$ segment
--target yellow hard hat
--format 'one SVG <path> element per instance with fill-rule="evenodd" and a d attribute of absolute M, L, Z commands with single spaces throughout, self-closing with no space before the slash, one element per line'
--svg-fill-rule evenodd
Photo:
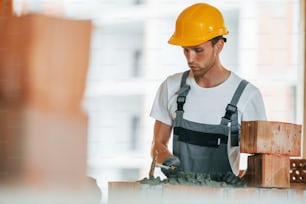
<path fill-rule="evenodd" d="M 224 24 L 224 20 L 222 15 L 220 11 L 216 8 L 208 4 L 204 3 L 198 3 L 190 6 L 183 10 L 176 20 L 176 28 L 174 33 L 171 37 L 168 42 L 170 44 L 182 46 L 195 46 L 210 40 L 215 37 L 220 36 L 227 35 L 228 31 Z"/>

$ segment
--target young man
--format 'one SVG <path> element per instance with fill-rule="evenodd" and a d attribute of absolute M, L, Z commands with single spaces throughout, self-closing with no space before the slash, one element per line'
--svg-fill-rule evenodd
<path fill-rule="evenodd" d="M 175 31 L 169 40 L 170 44 L 181 46 L 190 69 L 183 73 L 177 73 L 168 77 L 160 86 L 157 92 L 150 115 L 155 119 L 154 136 L 152 151 L 152 156 L 157 156 L 157 163 L 165 165 L 172 168 L 162 168 L 162 172 L 167 176 L 174 174 L 178 171 L 213 174 L 227 174 L 238 175 L 240 158 L 239 139 L 240 125 L 241 121 L 256 120 L 266 120 L 266 115 L 263 100 L 259 89 L 223 66 L 220 61 L 219 56 L 224 46 L 228 32 L 221 13 L 217 8 L 205 3 L 199 3 L 186 8 L 177 18 Z M 173 152 L 168 151 L 168 144 L 173 131 Z"/>

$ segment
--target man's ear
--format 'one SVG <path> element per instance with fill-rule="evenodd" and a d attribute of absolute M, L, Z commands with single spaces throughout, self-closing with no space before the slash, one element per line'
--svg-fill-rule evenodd
<path fill-rule="evenodd" d="M 224 41 L 222 39 L 218 40 L 218 41 L 215 45 L 215 46 L 217 49 L 217 50 L 219 54 L 222 50 L 224 45 Z"/>

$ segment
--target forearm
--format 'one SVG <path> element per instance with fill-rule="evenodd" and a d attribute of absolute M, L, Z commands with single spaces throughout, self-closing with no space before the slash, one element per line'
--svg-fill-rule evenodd
<path fill-rule="evenodd" d="M 168 144 L 171 134 L 172 127 L 165 124 L 159 121 L 156 121 L 154 127 L 154 135 L 152 147 L 151 151 L 151 155 L 152 157 L 157 154 L 157 163 L 162 163 L 164 160 L 172 155 L 168 149 Z"/>

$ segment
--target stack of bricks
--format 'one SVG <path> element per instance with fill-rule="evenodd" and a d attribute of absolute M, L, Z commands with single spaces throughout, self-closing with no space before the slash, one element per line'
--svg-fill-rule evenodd
<path fill-rule="evenodd" d="M 89 58 L 91 31 L 91 21 L 59 18 L 37 14 L 29 14 L 22 16 L 4 16 L 0 18 L 0 135 L 0 203 L 13 203 L 9 201 L 3 201 L 2 190 L 7 189 L 9 184 L 13 188 L 30 191 L 30 189 L 39 189 L 39 194 L 43 197 L 46 193 L 47 197 L 54 193 L 56 198 L 63 196 L 72 200 L 65 203 L 79 203 L 80 198 L 90 196 L 94 191 L 94 199 L 99 200 L 99 191 L 93 179 L 89 179 L 86 175 L 87 170 L 86 159 L 87 146 L 88 118 L 82 107 L 82 102 L 85 88 Z M 40 202 L 36 201 L 31 203 L 42 203 L 46 200 Z M 63 190 L 70 191 L 64 194 Z M 32 199 L 31 195 L 26 198 Z M 59 188 L 61 192 L 57 194 Z"/>
<path fill-rule="evenodd" d="M 252 154 L 248 159 L 248 168 L 245 177 L 247 183 L 246 187 L 236 188 L 209 186 L 202 186 L 163 184 L 142 184 L 139 182 L 109 182 L 108 189 L 108 204 L 123 204 L 127 203 L 140 204 L 144 203 L 148 204 L 163 203 L 172 204 L 191 203 L 195 204 L 210 203 L 218 204 L 229 203 L 243 204 L 246 203 L 291 203 L 301 204 L 305 202 L 306 196 L 306 192 L 305 188 L 289 189 L 290 185 L 290 156 L 299 156 L 301 149 L 301 125 L 278 122 L 260 121 L 250 121 L 246 122 L 242 122 L 242 126 L 240 143 L 241 147 L 241 152 Z"/>
<path fill-rule="evenodd" d="M 290 188 L 290 156 L 300 156 L 301 152 L 301 125 L 281 122 L 269 121 L 244 121 L 241 125 L 240 148 L 241 152 L 251 154 L 248 158 L 248 166 L 245 177 L 246 182 L 248 186 L 259 187 L 265 187 Z"/>

